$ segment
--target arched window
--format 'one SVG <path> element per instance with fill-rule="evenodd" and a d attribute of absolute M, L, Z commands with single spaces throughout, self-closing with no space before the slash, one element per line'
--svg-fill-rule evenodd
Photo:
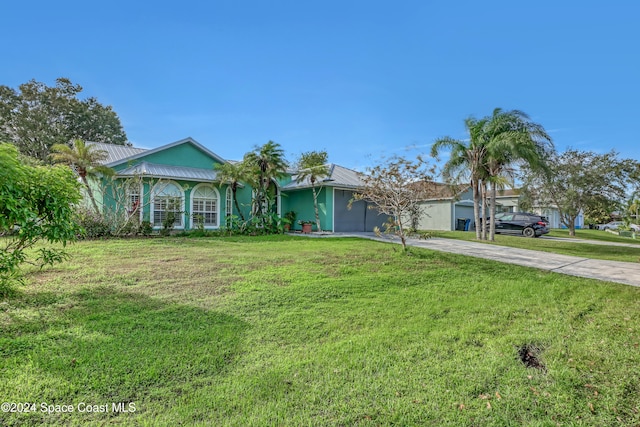
<path fill-rule="evenodd" d="M 171 182 L 160 182 L 155 185 L 152 194 L 152 201 L 153 223 L 153 227 L 162 227 L 170 215 L 174 217 L 173 226 L 177 228 L 183 228 L 183 223 L 184 201 L 183 192 L 181 188 L 178 184 Z"/>
<path fill-rule="evenodd" d="M 141 211 L 141 205 L 140 207 L 142 201 L 140 196 L 141 194 L 141 183 L 136 180 L 128 180 L 124 183 L 125 193 L 125 200 L 127 212 L 129 216 L 138 215 Z"/>
<path fill-rule="evenodd" d="M 233 213 L 233 192 L 231 186 L 228 186 L 226 192 L 226 216 L 231 216 Z"/>
<path fill-rule="evenodd" d="M 219 226 L 219 193 L 213 186 L 200 184 L 193 189 L 191 199 L 191 206 L 192 226 L 202 225 L 206 228 L 214 228 Z"/>

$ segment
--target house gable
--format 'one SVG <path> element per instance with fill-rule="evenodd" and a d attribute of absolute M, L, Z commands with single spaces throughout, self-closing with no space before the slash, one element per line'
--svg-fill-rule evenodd
<path fill-rule="evenodd" d="M 226 163 L 224 159 L 209 150 L 191 138 L 187 138 L 182 140 L 153 149 L 144 151 L 134 155 L 114 162 L 107 165 L 117 170 L 121 170 L 128 167 L 133 164 L 144 162 L 162 165 L 206 169 L 211 170 L 215 164 Z"/>

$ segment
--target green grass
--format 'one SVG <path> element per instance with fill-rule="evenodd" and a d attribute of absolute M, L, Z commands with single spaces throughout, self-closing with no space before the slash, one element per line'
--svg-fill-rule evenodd
<path fill-rule="evenodd" d="M 640 243 L 636 240 L 617 236 L 604 231 L 592 230 L 577 230 L 575 241 L 564 241 L 541 238 L 525 238 L 520 236 L 496 235 L 494 242 L 476 240 L 475 232 L 453 231 L 431 231 L 430 234 L 434 237 L 439 237 L 480 242 L 482 243 L 526 249 L 597 259 L 610 260 L 626 262 L 640 262 Z M 638 244 L 637 248 L 633 247 L 586 243 L 582 240 L 598 240 L 605 243 L 610 242 Z M 553 230 L 548 234 L 552 237 L 564 237 L 569 238 L 568 231 L 560 230 Z"/>
<path fill-rule="evenodd" d="M 0 414 L 0 425 L 289 425 L 471 425 L 494 426 L 531 425 L 637 425 L 640 421 L 640 288 L 566 276 L 450 254 L 413 249 L 410 256 L 402 256 L 395 245 L 356 239 L 271 238 L 203 239 L 173 238 L 84 242 L 71 246 L 72 260 L 53 269 L 30 273 L 28 285 L 0 303 L 0 395 L 4 401 L 78 405 L 82 402 L 110 407 L 107 413 Z M 542 350 L 538 357 L 547 370 L 524 367 L 517 352 L 527 344 Z M 134 403 L 135 413 L 112 413 L 111 402 Z"/>
<path fill-rule="evenodd" d="M 619 236 L 616 234 L 600 230 L 586 229 L 577 229 L 574 238 L 578 239 L 597 240 L 595 241 L 611 242 L 635 244 L 640 245 L 640 240 L 627 237 Z M 552 229 L 548 235 L 554 237 L 559 237 L 570 238 L 568 229 Z"/>

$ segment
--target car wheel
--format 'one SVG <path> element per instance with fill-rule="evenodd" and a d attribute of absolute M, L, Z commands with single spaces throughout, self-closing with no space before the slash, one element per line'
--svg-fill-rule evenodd
<path fill-rule="evenodd" d="M 528 227 L 523 230 L 523 235 L 526 237 L 530 238 L 535 237 L 535 231 L 533 228 L 529 227 Z"/>

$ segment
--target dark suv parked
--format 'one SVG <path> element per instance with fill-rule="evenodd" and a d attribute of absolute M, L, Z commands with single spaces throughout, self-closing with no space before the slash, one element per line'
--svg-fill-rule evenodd
<path fill-rule="evenodd" d="M 548 221 L 546 217 L 530 213 L 522 212 L 505 212 L 496 215 L 495 220 L 495 232 L 498 234 L 509 234 L 522 235 L 526 237 L 538 237 L 549 232 Z"/>

